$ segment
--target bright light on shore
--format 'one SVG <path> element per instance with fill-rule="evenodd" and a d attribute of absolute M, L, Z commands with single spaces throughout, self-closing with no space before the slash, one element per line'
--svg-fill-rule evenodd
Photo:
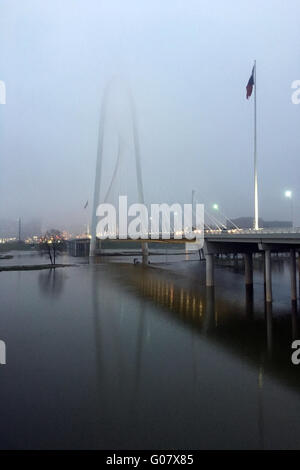
<path fill-rule="evenodd" d="M 219 205 L 216 203 L 214 203 L 212 207 L 213 207 L 214 210 L 219 210 Z"/>
<path fill-rule="evenodd" d="M 292 198 L 292 191 L 290 190 L 286 190 L 285 193 L 285 197 L 290 198 Z"/>

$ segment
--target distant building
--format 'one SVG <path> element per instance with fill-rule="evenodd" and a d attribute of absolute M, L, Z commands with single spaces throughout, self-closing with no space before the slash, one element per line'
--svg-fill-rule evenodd
<path fill-rule="evenodd" d="M 67 244 L 68 254 L 75 257 L 84 256 L 89 256 L 90 238 L 82 238 L 80 239 L 77 238 L 73 239 L 67 240 Z"/>

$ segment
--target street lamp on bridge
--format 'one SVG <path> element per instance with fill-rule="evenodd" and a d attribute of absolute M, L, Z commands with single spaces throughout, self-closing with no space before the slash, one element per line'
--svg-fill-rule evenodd
<path fill-rule="evenodd" d="M 223 228 L 228 228 L 227 225 L 227 220 L 230 224 L 230 227 L 234 227 L 235 229 L 239 230 L 239 227 L 228 217 L 222 212 L 218 203 L 213 203 L 212 208 L 213 210 L 217 212 L 222 216 L 224 217 L 224 224 L 222 223 Z"/>
<path fill-rule="evenodd" d="M 290 199 L 290 203 L 291 215 L 292 228 L 294 228 L 294 224 L 293 209 L 293 204 L 292 191 L 290 190 L 286 190 L 285 193 L 285 197 L 288 199 Z"/>
<path fill-rule="evenodd" d="M 221 213 L 220 208 L 218 203 L 213 203 L 212 205 L 212 209 L 220 214 L 225 219 L 224 221 L 225 223 L 222 222 L 215 217 L 214 218 L 217 223 L 217 225 L 220 224 L 221 226 L 221 228 L 226 229 L 226 216 L 223 216 L 225 215 Z"/>

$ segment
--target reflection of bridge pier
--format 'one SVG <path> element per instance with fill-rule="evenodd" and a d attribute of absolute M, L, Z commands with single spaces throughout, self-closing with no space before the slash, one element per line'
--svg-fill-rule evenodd
<path fill-rule="evenodd" d="M 182 282 L 182 278 L 167 270 L 146 269 L 141 265 L 128 267 L 119 265 L 114 267 L 118 273 L 120 282 L 129 287 L 132 294 L 132 288 L 145 298 L 162 307 L 162 312 L 190 329 L 194 333 L 202 335 L 203 340 L 216 344 L 240 355 L 245 361 L 265 368 L 267 373 L 274 375 L 290 384 L 299 383 L 299 377 L 295 368 L 287 368 L 287 345 L 292 337 L 297 337 L 297 312 L 295 308 L 279 321 L 272 314 L 272 302 L 265 303 L 265 310 L 257 310 L 258 315 L 253 315 L 253 291 L 250 286 L 246 287 L 246 302 L 239 305 L 233 300 L 215 296 L 215 288 L 201 286 L 196 280 L 193 284 Z"/>
<path fill-rule="evenodd" d="M 215 312 L 215 296 L 214 287 L 206 287 L 206 307 L 202 330 L 204 334 L 207 334 L 210 330 L 214 328 L 216 323 Z"/>
<path fill-rule="evenodd" d="M 267 329 L 267 342 L 268 354 L 270 358 L 272 357 L 273 343 L 273 326 L 272 307 L 272 303 L 268 302 L 266 302 L 265 310 Z"/>
<path fill-rule="evenodd" d="M 296 257 L 296 250 L 300 250 L 300 234 L 296 232 L 280 233 L 270 233 L 262 231 L 241 231 L 237 233 L 226 233 L 218 232 L 205 234 L 205 240 L 204 251 L 206 259 L 206 286 L 210 287 L 214 286 L 214 260 L 215 256 L 226 254 L 234 255 L 243 254 L 244 258 L 245 274 L 245 286 L 253 286 L 253 254 L 258 253 L 263 254 L 264 266 L 265 296 L 267 302 L 272 302 L 273 298 L 272 293 L 272 252 L 277 254 L 288 252 L 290 256 L 291 299 L 292 303 L 297 301 L 297 280 Z"/>
<path fill-rule="evenodd" d="M 252 318 L 253 316 L 253 309 L 254 305 L 253 298 L 253 284 L 251 285 L 247 285 L 246 283 L 245 290 L 245 299 L 246 313 L 247 317 Z"/>
<path fill-rule="evenodd" d="M 290 252 L 290 266 L 291 286 L 291 298 L 292 302 L 296 302 L 297 298 L 297 286 L 296 275 L 297 277 L 296 270 L 296 260 L 295 249 L 291 249 Z"/>
<path fill-rule="evenodd" d="M 294 340 L 298 338 L 298 327 L 297 310 L 297 306 L 296 302 L 292 302 L 292 339 Z"/>

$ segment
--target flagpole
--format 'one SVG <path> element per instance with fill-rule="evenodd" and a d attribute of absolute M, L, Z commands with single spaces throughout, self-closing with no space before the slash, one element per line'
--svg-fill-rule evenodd
<path fill-rule="evenodd" d="M 257 165 L 257 110 L 256 89 L 257 85 L 256 78 L 256 59 L 254 62 L 254 216 L 255 214 L 254 221 L 254 230 L 258 230 L 259 226 L 258 217 L 258 188 Z"/>

